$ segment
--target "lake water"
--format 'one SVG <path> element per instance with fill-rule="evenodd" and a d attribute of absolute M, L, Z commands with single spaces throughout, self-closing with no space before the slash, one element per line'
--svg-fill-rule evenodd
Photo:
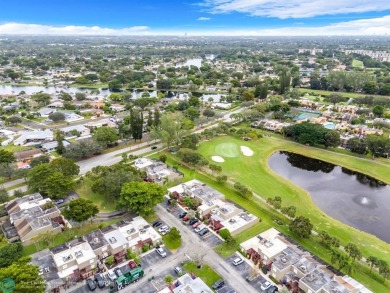
<path fill-rule="evenodd" d="M 287 152 L 279 152 L 272 155 L 269 160 L 269 165 L 272 170 L 310 193 L 312 199 L 317 206 L 328 215 L 346 224 L 374 235 L 390 244 L 390 186 L 363 174 L 352 171 L 326 162 Z"/>

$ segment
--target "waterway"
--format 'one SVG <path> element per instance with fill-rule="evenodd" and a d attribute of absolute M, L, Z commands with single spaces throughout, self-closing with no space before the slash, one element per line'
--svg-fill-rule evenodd
<path fill-rule="evenodd" d="M 390 186 L 369 176 L 335 165 L 326 162 L 287 152 L 279 152 L 272 155 L 269 160 L 269 165 L 272 170 L 302 188 L 309 192 L 314 203 L 326 214 L 346 224 L 374 235 L 390 244 Z M 297 205 L 303 205 L 306 203 L 297 203 Z"/>

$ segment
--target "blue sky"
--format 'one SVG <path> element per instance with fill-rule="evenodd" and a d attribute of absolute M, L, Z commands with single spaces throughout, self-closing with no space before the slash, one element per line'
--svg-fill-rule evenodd
<path fill-rule="evenodd" d="M 135 35 L 148 35 L 159 34 L 180 35 L 186 33 L 190 35 L 326 35 L 354 34 L 358 35 L 367 34 L 390 34 L 390 0 L 226 0 L 92 0 L 2 0 L 0 12 L 0 34 L 50 34 Z"/>

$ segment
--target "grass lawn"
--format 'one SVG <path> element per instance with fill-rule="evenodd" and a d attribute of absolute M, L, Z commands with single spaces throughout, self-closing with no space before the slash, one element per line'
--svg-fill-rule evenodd
<path fill-rule="evenodd" d="M 115 205 L 116 205 L 115 201 L 109 199 L 103 195 L 98 193 L 94 193 L 91 189 L 92 182 L 89 178 L 85 177 L 83 183 L 79 184 L 79 185 L 76 189 L 76 191 L 79 195 L 82 198 L 90 200 L 95 204 L 98 206 L 100 212 L 104 213 L 109 212 L 115 211 L 116 210 Z"/>
<path fill-rule="evenodd" d="M 70 85 L 71 88 L 76 88 L 93 89 L 108 88 L 108 83 L 102 83 L 86 84 L 79 84 L 75 83 Z"/>
<path fill-rule="evenodd" d="M 31 149 L 32 148 L 34 147 L 27 147 L 19 146 L 11 144 L 10 144 L 6 146 L 2 146 L 1 149 L 6 150 L 10 152 L 17 152 Z"/>
<path fill-rule="evenodd" d="M 339 94 L 342 96 L 350 98 L 353 98 L 365 96 L 365 94 L 357 93 L 338 92 L 321 90 L 316 90 L 304 88 L 299 88 L 298 91 L 302 93 L 309 93 L 309 94 L 313 93 L 318 95 L 327 96 L 334 93 Z M 370 96 L 379 97 L 385 97 L 390 98 L 389 96 L 374 95 L 370 95 Z"/>
<path fill-rule="evenodd" d="M 341 154 L 328 152 L 320 149 L 310 148 L 288 141 L 280 139 L 274 136 L 264 138 L 258 141 L 246 142 L 230 137 L 223 136 L 200 144 L 199 151 L 209 160 L 211 155 L 216 155 L 214 147 L 220 143 L 235 143 L 241 146 L 247 146 L 256 152 L 253 157 L 245 157 L 241 155 L 235 158 L 226 158 L 224 163 L 220 164 L 223 169 L 222 173 L 226 175 L 231 179 L 235 179 L 248 187 L 265 198 L 280 195 L 283 200 L 283 205 L 293 205 L 297 207 L 297 215 L 301 214 L 310 218 L 316 230 L 324 230 L 340 239 L 342 245 L 349 243 L 359 243 L 359 247 L 365 257 L 372 255 L 387 261 L 390 250 L 390 246 L 383 241 L 367 233 L 359 231 L 327 216 L 312 202 L 308 193 L 274 173 L 269 168 L 267 163 L 269 155 L 279 150 L 285 150 L 320 159 L 368 174 L 390 184 L 390 164 L 382 165 L 370 160 L 365 160 Z M 319 244 L 318 239 L 314 235 L 309 239 L 301 239 L 290 233 L 288 227 L 289 220 L 256 198 L 248 200 L 238 195 L 229 184 L 219 185 L 212 177 L 180 165 L 176 156 L 166 152 L 168 165 L 179 165 L 179 171 L 183 172 L 185 181 L 196 179 L 200 180 L 224 194 L 227 199 L 233 201 L 261 219 L 260 223 L 236 236 L 237 243 L 240 243 L 272 227 L 276 228 L 298 242 L 309 251 L 330 263 L 330 254 L 328 250 Z M 370 274 L 369 269 L 366 265 L 360 264 L 354 266 L 354 271 L 350 274 L 376 292 L 385 292 L 390 289 L 390 285 L 379 280 L 378 275 Z M 229 249 L 221 245 L 216 250 L 226 257 L 235 251 L 234 247 Z M 274 222 L 275 218 L 280 219 L 284 225 L 278 225 Z"/>
<path fill-rule="evenodd" d="M 170 236 L 168 232 L 168 234 L 163 236 L 162 239 L 165 245 L 168 249 L 172 251 L 176 250 L 180 247 L 182 243 L 182 239 L 181 238 L 177 238 L 175 239 Z"/>
<path fill-rule="evenodd" d="M 353 59 L 352 63 L 352 67 L 357 67 L 362 68 L 364 64 L 363 63 L 362 61 L 355 59 Z"/>
<path fill-rule="evenodd" d="M 194 262 L 188 262 L 183 265 L 184 269 L 188 272 L 193 272 L 196 276 L 200 278 L 210 287 L 217 281 L 222 278 L 208 265 L 203 265 L 199 270 Z"/>

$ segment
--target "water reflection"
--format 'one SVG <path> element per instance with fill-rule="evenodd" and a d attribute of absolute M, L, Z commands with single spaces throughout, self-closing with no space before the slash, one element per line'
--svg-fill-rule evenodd
<path fill-rule="evenodd" d="M 269 160 L 269 164 L 272 170 L 309 192 L 312 199 L 315 204 L 328 215 L 356 228 L 372 234 L 390 243 L 390 186 L 369 176 L 319 160 L 287 152 L 281 152 L 273 154 Z M 306 203 L 296 203 L 300 204 L 304 205 Z"/>

